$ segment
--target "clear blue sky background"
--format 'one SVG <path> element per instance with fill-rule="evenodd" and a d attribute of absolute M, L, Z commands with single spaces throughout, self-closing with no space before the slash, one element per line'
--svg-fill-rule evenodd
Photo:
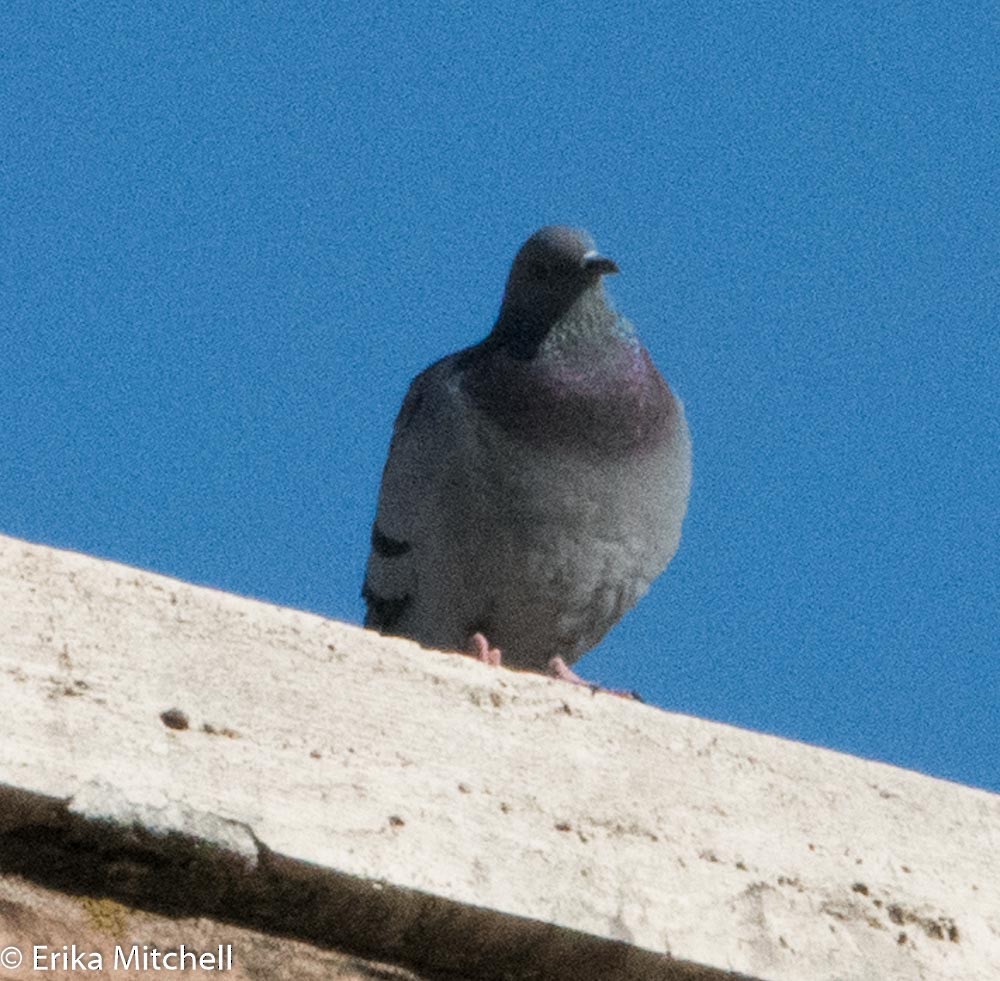
<path fill-rule="evenodd" d="M 202 3 L 40 3 L 5 3 L 0 24 L 0 530 L 358 623 L 368 533 L 392 421 L 410 377 L 435 358 L 480 339 L 492 325 L 512 253 L 540 224 L 580 223 L 623 268 L 610 289 L 687 405 L 695 445 L 696 481 L 680 553 L 646 599 L 579 668 L 593 680 L 639 690 L 655 705 L 800 739 L 1000 791 L 1000 660 L 998 656 L 1000 304 L 1000 10 L 995 3 L 541 4 Z"/>

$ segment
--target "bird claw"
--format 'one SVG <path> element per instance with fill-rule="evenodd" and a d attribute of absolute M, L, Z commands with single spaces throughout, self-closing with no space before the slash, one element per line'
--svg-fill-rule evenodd
<path fill-rule="evenodd" d="M 594 685 L 579 676 L 568 666 L 563 658 L 559 656 L 555 656 L 550 659 L 547 666 L 548 673 L 553 677 L 573 684 L 587 687 L 594 691 L 599 690 L 599 686 Z"/>
<path fill-rule="evenodd" d="M 556 656 L 548 661 L 547 672 L 551 677 L 579 686 L 586 687 L 594 694 L 601 692 L 642 702 L 642 698 L 635 692 L 612 689 L 587 681 L 575 673 L 566 663 L 562 657 Z M 476 632 L 470 636 L 467 645 L 467 653 L 482 663 L 498 668 L 502 663 L 502 652 L 500 648 L 491 646 L 483 632 Z"/>
<path fill-rule="evenodd" d="M 477 631 L 469 639 L 467 652 L 481 662 L 493 666 L 500 666 L 502 662 L 502 652 L 500 648 L 492 647 L 483 633 Z"/>
<path fill-rule="evenodd" d="M 550 659 L 548 663 L 548 673 L 553 677 L 570 683 L 588 688 L 594 694 L 601 692 L 611 694 L 620 697 L 642 702 L 642 698 L 635 691 L 625 691 L 608 688 L 585 680 L 575 673 L 566 663 L 562 657 L 557 656 Z"/>

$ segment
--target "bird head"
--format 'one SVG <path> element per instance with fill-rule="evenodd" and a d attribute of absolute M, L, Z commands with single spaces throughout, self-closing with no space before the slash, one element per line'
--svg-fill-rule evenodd
<path fill-rule="evenodd" d="M 533 351 L 552 327 L 581 301 L 604 313 L 607 309 L 601 284 L 603 276 L 619 272 L 616 262 L 598 253 L 592 238 L 584 231 L 564 226 L 546 226 L 534 233 L 521 247 L 514 259 L 506 286 L 499 318 L 494 333 L 526 351 Z"/>

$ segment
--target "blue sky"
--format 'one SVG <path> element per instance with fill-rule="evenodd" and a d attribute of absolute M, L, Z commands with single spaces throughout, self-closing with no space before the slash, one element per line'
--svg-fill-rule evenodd
<path fill-rule="evenodd" d="M 0 16 L 0 531 L 358 623 L 369 528 L 393 418 L 411 376 L 434 359 L 483 337 L 493 322 L 511 257 L 537 226 L 559 221 L 586 226 L 622 269 L 609 288 L 686 404 L 694 439 L 695 483 L 680 553 L 643 602 L 579 668 L 609 686 L 638 688 L 651 703 L 1000 790 L 1000 422 L 1000 206 L 1000 14 L 995 4 L 612 4 L 586 1 L 540 5 L 204 4 L 12 3 Z"/>

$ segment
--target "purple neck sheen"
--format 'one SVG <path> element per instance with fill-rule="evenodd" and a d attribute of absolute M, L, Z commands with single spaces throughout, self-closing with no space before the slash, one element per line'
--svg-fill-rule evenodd
<path fill-rule="evenodd" d="M 485 346 L 469 364 L 463 387 L 476 407 L 510 434 L 531 444 L 551 448 L 561 447 L 584 455 L 614 456 L 653 449 L 669 437 L 676 422 L 677 408 L 672 394 L 643 347 L 632 337 L 607 338 L 585 358 L 581 350 L 524 360 Z"/>

